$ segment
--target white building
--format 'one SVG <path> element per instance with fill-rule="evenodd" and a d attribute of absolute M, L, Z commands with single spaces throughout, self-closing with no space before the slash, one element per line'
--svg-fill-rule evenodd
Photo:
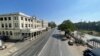
<path fill-rule="evenodd" d="M 17 13 L 4 14 L 0 15 L 0 36 L 6 36 L 10 38 L 10 39 L 14 39 L 17 40 L 22 39 L 26 37 L 30 37 L 31 39 L 31 37 L 36 38 L 36 35 L 40 34 L 42 31 L 46 29 L 47 26 L 48 28 L 48 21 L 47 23 L 43 22 L 45 21 L 39 20 L 35 17 L 32 17 L 23 13 L 19 12 Z"/>

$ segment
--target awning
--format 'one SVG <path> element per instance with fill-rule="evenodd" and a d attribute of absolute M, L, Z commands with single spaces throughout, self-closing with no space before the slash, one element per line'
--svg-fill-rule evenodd
<path fill-rule="evenodd" d="M 45 28 L 38 28 L 36 29 L 25 29 L 21 30 L 21 32 L 26 33 L 30 33 L 40 31 L 47 29 Z"/>

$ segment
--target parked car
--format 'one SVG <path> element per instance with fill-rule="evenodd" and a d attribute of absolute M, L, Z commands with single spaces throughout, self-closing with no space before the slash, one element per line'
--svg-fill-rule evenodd
<path fill-rule="evenodd" d="M 0 45 L 0 50 L 2 50 L 6 48 L 6 45 L 2 45 L 1 47 Z"/>
<path fill-rule="evenodd" d="M 69 40 L 68 43 L 69 45 L 73 45 L 74 44 L 73 40 Z"/>
<path fill-rule="evenodd" d="M 83 52 L 83 56 L 100 56 L 100 48 L 96 48 L 94 49 L 88 49 L 84 51 Z"/>

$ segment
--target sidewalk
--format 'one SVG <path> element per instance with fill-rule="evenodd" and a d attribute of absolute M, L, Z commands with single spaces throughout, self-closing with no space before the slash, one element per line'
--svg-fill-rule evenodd
<path fill-rule="evenodd" d="M 15 52 L 16 51 L 22 48 L 31 42 L 33 41 L 35 40 L 31 40 L 30 42 L 29 38 L 28 40 L 26 40 L 23 42 L 11 43 L 13 42 L 7 42 L 4 44 L 8 47 L 6 49 L 2 50 L 0 50 L 0 56 L 8 56 Z"/>
<path fill-rule="evenodd" d="M 11 43 L 13 42 L 7 42 L 4 44 L 8 47 L 6 49 L 2 50 L 0 50 L 0 56 L 8 56 L 17 51 L 21 49 L 32 42 L 33 42 L 38 39 L 40 38 L 38 37 L 42 37 L 40 36 L 43 35 L 47 32 L 41 34 L 41 35 L 37 36 L 37 38 L 35 39 L 30 39 L 26 40 L 23 42 Z"/>
<path fill-rule="evenodd" d="M 88 48 L 85 46 L 83 46 L 79 45 L 81 46 L 76 46 L 76 44 L 72 45 L 74 46 L 69 46 L 68 43 L 68 41 L 65 41 L 68 46 L 68 48 L 69 48 L 71 52 L 73 52 L 74 55 L 72 56 L 83 56 L 83 51 L 86 49 Z"/>
<path fill-rule="evenodd" d="M 83 51 L 87 49 L 89 47 L 80 45 L 78 47 L 75 43 L 73 46 L 69 46 L 68 43 L 68 41 L 65 41 L 65 42 L 70 50 L 74 55 L 72 56 L 83 56 Z M 62 32 L 59 33 L 63 35 L 64 35 L 64 34 L 63 30 Z"/>
<path fill-rule="evenodd" d="M 77 52 L 74 53 L 78 52 L 76 53 L 79 54 L 83 56 L 83 51 L 87 49 L 87 47 L 85 46 L 80 46 L 82 45 L 79 46 L 73 45 L 72 48 L 73 49 Z"/>
<path fill-rule="evenodd" d="M 18 48 L 14 47 L 15 43 L 7 42 L 4 44 L 8 47 L 6 49 L 2 50 L 0 50 L 0 56 L 7 56 L 12 53 L 12 52 L 18 50 L 16 49 Z"/>

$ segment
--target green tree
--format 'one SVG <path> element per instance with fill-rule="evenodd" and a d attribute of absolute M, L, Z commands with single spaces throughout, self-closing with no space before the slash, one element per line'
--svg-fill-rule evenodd
<path fill-rule="evenodd" d="M 88 21 L 90 22 L 81 22 L 75 23 L 75 25 L 78 29 L 79 30 L 88 30 L 93 31 L 91 30 L 96 31 L 100 32 L 100 21 L 96 22 L 92 22 Z"/>
<path fill-rule="evenodd" d="M 65 31 L 65 34 L 68 34 L 66 33 L 70 34 L 70 32 L 75 30 L 75 27 L 73 23 L 69 20 L 65 20 L 62 22 L 63 23 L 59 25 L 58 28 L 59 30 L 64 31 Z"/>
<path fill-rule="evenodd" d="M 56 23 L 52 21 L 53 22 L 49 22 L 48 25 L 48 26 L 52 28 L 56 27 Z"/>

